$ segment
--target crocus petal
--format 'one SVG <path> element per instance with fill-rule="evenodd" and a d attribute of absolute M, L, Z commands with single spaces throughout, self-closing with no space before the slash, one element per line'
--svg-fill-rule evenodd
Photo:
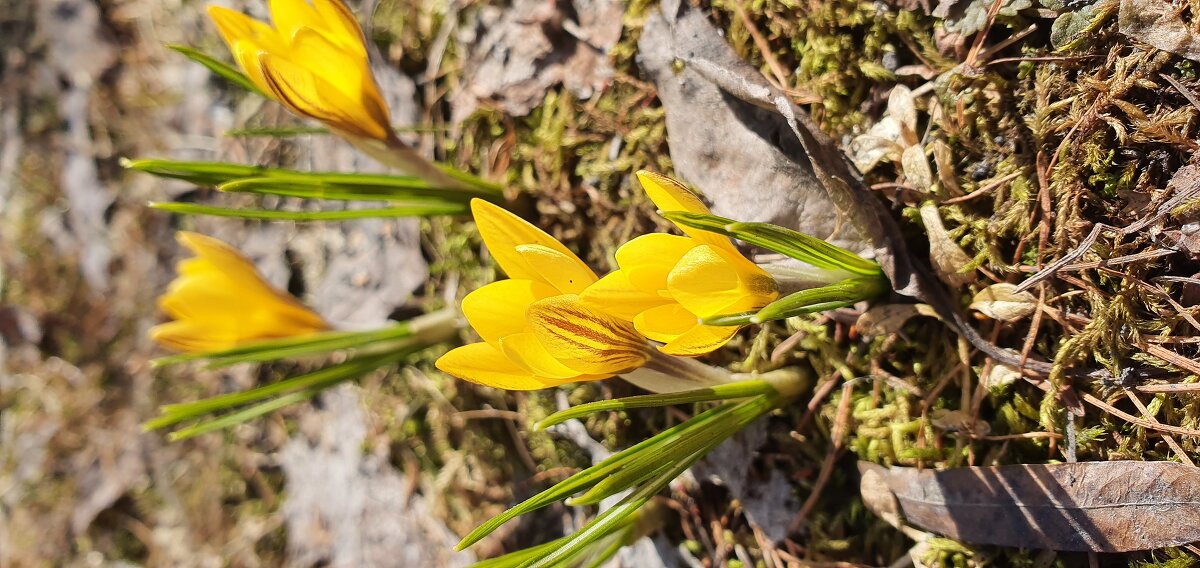
<path fill-rule="evenodd" d="M 516 250 L 524 259 L 529 267 L 536 272 L 547 282 L 561 293 L 568 294 L 579 294 L 590 285 L 596 282 L 597 278 L 593 271 L 573 255 L 565 254 L 557 250 L 539 244 L 517 245 Z"/>
<path fill-rule="evenodd" d="M 672 340 L 659 348 L 661 352 L 671 355 L 689 357 L 704 355 L 724 345 L 739 331 L 740 327 L 736 326 L 717 326 L 697 325 L 687 332 Z"/>
<path fill-rule="evenodd" d="M 660 210 L 670 212 L 679 211 L 691 213 L 710 214 L 709 210 L 697 196 L 677 181 L 659 174 L 642 170 L 636 173 L 639 181 L 649 197 Z M 730 250 L 736 250 L 728 238 L 720 235 L 684 226 L 678 226 L 684 233 L 703 243 Z"/>
<path fill-rule="evenodd" d="M 526 310 L 530 304 L 558 293 L 553 287 L 536 281 L 508 279 L 490 283 L 468 294 L 462 301 L 462 311 L 473 328 L 486 341 L 499 349 L 501 337 L 530 330 L 526 320 Z"/>
<path fill-rule="evenodd" d="M 211 351 L 227 349 L 249 342 L 301 336 L 327 330 L 331 327 L 321 318 L 290 295 L 272 286 L 263 279 L 251 262 L 221 241 L 195 233 L 181 232 L 178 237 L 179 242 L 197 255 L 180 263 L 178 276 L 159 300 L 159 306 L 174 320 L 151 329 L 151 338 L 167 347 L 185 351 Z"/>
<path fill-rule="evenodd" d="M 518 333 L 506 336 L 500 340 L 500 347 L 504 355 L 519 366 L 537 375 L 553 379 L 573 379 L 580 376 L 580 372 L 568 367 L 553 357 L 546 348 L 541 344 L 533 333 Z"/>
<path fill-rule="evenodd" d="M 541 230 L 501 207 L 480 199 L 473 199 L 471 203 L 472 211 L 477 227 L 484 241 L 496 262 L 510 278 L 533 280 L 549 284 L 538 271 L 531 267 L 525 257 L 516 250 L 519 245 L 540 245 L 558 252 L 570 258 L 578 265 L 586 268 L 586 264 L 555 239 Z"/>
<path fill-rule="evenodd" d="M 607 312 L 630 322 L 640 313 L 649 309 L 673 302 L 669 299 L 655 292 L 648 292 L 632 285 L 624 270 L 617 270 L 607 275 L 585 289 L 580 295 L 585 304 L 593 309 Z"/>
<path fill-rule="evenodd" d="M 377 111 L 368 109 L 361 100 L 355 101 L 325 79 L 314 75 L 311 71 L 280 56 L 265 52 L 259 54 L 259 60 L 272 95 L 293 112 L 325 122 L 333 129 L 353 135 L 373 139 L 386 139 L 391 135 L 390 126 L 380 121 Z"/>
<path fill-rule="evenodd" d="M 676 303 L 671 303 L 647 310 L 637 315 L 633 321 L 636 330 L 643 335 L 653 340 L 665 343 L 673 340 L 698 325 L 698 317 Z"/>
<path fill-rule="evenodd" d="M 656 293 L 667 288 L 667 278 L 673 266 L 689 251 L 700 243 L 691 238 L 663 233 L 653 233 L 637 237 L 621 246 L 615 254 L 616 261 L 632 286 L 644 291 Z"/>
<path fill-rule="evenodd" d="M 185 320 L 168 322 L 154 326 L 149 331 L 149 337 L 157 343 L 170 349 L 183 352 L 214 352 L 229 349 L 238 345 L 239 338 L 233 334 L 224 333 L 200 322 Z"/>
<path fill-rule="evenodd" d="M 599 311 L 590 308 L 574 295 L 560 295 L 541 300 L 532 304 L 527 312 L 527 316 L 538 339 L 557 360 L 582 373 L 601 375 L 613 375 L 641 366 L 649 357 L 648 345 L 644 337 L 637 333 L 631 324 Z"/>
<path fill-rule="evenodd" d="M 542 379 L 515 364 L 494 347 L 486 343 L 473 343 L 453 349 L 438 359 L 435 364 L 438 369 L 446 373 L 466 380 L 500 389 L 513 390 L 537 390 L 558 384 L 553 381 Z"/>
<path fill-rule="evenodd" d="M 306 0 L 269 0 L 269 10 L 273 27 L 286 39 L 291 40 L 301 29 L 319 29 L 325 26 L 313 6 Z"/>
<path fill-rule="evenodd" d="M 716 315 L 743 312 L 759 308 L 774 300 L 778 295 L 777 287 L 770 275 L 740 255 L 706 245 L 690 250 L 675 266 L 668 277 L 668 289 L 672 297 L 690 312 L 704 318 Z"/>
<path fill-rule="evenodd" d="M 322 30 L 334 41 L 345 48 L 361 54 L 365 60 L 367 56 L 364 36 L 357 20 L 347 6 L 339 0 L 314 0 L 313 4 L 324 26 Z"/>
<path fill-rule="evenodd" d="M 282 43 L 275 30 L 265 24 L 236 11 L 219 6 L 211 5 L 207 8 L 209 16 L 213 20 L 239 66 L 251 81 L 261 90 L 269 93 L 270 89 L 257 58 L 259 53 L 273 47 L 282 49 Z"/>

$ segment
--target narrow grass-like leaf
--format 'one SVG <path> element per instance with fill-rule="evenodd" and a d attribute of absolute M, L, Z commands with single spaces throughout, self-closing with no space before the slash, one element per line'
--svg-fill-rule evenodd
<path fill-rule="evenodd" d="M 234 179 L 275 175 L 279 172 L 294 173 L 302 173 L 274 168 L 222 162 L 165 160 L 161 159 L 135 159 L 121 158 L 120 165 L 125 168 L 140 171 L 160 177 L 185 180 L 200 186 L 215 186 Z"/>
<path fill-rule="evenodd" d="M 525 564 L 520 568 L 548 568 L 574 556 L 587 547 L 618 530 L 628 518 L 636 513 L 652 498 L 659 493 L 674 479 L 684 472 L 699 456 L 677 463 L 663 464 L 651 480 L 623 499 L 618 504 L 607 510 L 602 512 L 580 530 L 570 536 L 569 541 L 537 560 Z"/>
<path fill-rule="evenodd" d="M 822 269 L 843 271 L 864 276 L 881 275 L 881 268 L 876 262 L 862 258 L 851 252 L 814 237 L 769 223 L 753 222 L 739 222 L 719 216 L 675 211 L 660 213 L 663 217 L 678 224 L 727 236 L 788 256 Z"/>
<path fill-rule="evenodd" d="M 568 500 L 567 504 L 575 506 L 595 504 L 632 486 L 652 476 L 659 464 L 682 460 L 697 452 L 707 452 L 771 408 L 779 401 L 778 396 L 762 395 L 739 403 L 725 403 L 731 409 L 717 419 L 696 424 L 693 419 L 684 423 L 688 427 L 671 441 L 657 446 L 653 452 L 641 452 L 639 456 L 624 466 L 617 472 L 605 478 L 582 495 Z"/>
<path fill-rule="evenodd" d="M 204 215 L 259 220 L 310 222 L 323 221 L 333 221 L 370 218 L 422 217 L 428 216 L 465 214 L 469 208 L 465 203 L 454 203 L 428 204 L 367 209 L 353 209 L 333 211 L 317 211 L 313 212 L 226 208 L 189 203 L 165 202 L 151 202 L 148 206 L 155 209 L 186 215 Z"/>
<path fill-rule="evenodd" d="M 250 127 L 227 130 L 224 135 L 231 137 L 263 137 L 282 138 L 307 135 L 327 135 L 334 134 L 328 128 L 317 126 L 270 126 L 266 127 Z M 399 132 L 416 132 L 420 133 L 431 132 L 442 132 L 447 129 L 425 126 L 394 126 L 393 130 Z"/>
<path fill-rule="evenodd" d="M 834 284 L 799 291 L 774 301 L 756 312 L 748 312 L 720 315 L 702 320 L 704 324 L 718 326 L 735 326 L 755 324 L 811 313 L 851 306 L 861 301 L 868 301 L 879 297 L 890 289 L 887 280 L 881 275 L 870 277 L 860 277 L 850 278 Z"/>
<path fill-rule="evenodd" d="M 202 65 L 219 76 L 251 92 L 261 95 L 266 96 L 249 78 L 235 68 L 195 49 L 187 46 L 176 44 L 168 44 L 167 47 Z"/>
<path fill-rule="evenodd" d="M 407 201 L 411 204 L 422 203 L 432 204 L 469 202 L 472 197 L 490 198 L 482 193 L 437 187 L 417 178 L 389 178 L 381 176 L 379 180 L 363 180 L 339 181 L 336 176 L 321 177 L 311 176 L 285 176 L 275 175 L 266 177 L 244 178 L 223 183 L 217 186 L 220 191 L 277 195 L 311 199 Z"/>
<path fill-rule="evenodd" d="M 316 388 L 286 395 L 225 415 L 213 420 L 204 422 L 171 432 L 167 437 L 170 442 L 179 441 L 214 431 L 235 426 L 282 408 L 307 400 L 322 390 L 324 388 Z"/>
<path fill-rule="evenodd" d="M 253 127 L 233 129 L 225 131 L 225 135 L 229 137 L 261 137 L 284 138 L 307 135 L 328 135 L 333 133 L 328 129 L 323 127 L 311 126 L 276 126 L 272 127 Z"/>
<path fill-rule="evenodd" d="M 540 557 L 546 553 L 563 545 L 569 540 L 571 536 L 565 536 L 555 540 L 528 548 L 518 550 L 498 557 L 477 562 L 471 565 L 470 568 L 515 568 Z"/>
<path fill-rule="evenodd" d="M 462 539 L 456 546 L 456 550 L 462 550 L 483 538 L 510 520 L 527 513 L 564 499 L 597 483 L 604 478 L 622 467 L 641 452 L 652 452 L 654 448 L 667 441 L 671 440 L 681 432 L 685 431 L 689 422 L 712 420 L 732 409 L 726 406 L 719 406 L 694 417 L 689 421 L 667 429 L 652 437 L 613 455 L 597 464 L 562 481 L 485 522 Z"/>
<path fill-rule="evenodd" d="M 222 351 L 201 353 L 185 353 L 156 359 L 151 362 L 152 366 L 157 367 L 199 360 L 208 360 L 208 368 L 217 368 L 244 362 L 261 362 L 314 355 L 409 337 L 412 333 L 405 322 L 382 329 L 366 331 L 334 331 L 293 338 L 274 339 L 242 345 Z"/>
<path fill-rule="evenodd" d="M 609 400 L 597 401 L 575 406 L 555 413 L 540 421 L 534 425 L 534 431 L 541 430 L 571 419 L 602 411 L 668 406 L 698 402 L 744 398 L 774 392 L 773 387 L 769 383 L 759 380 L 744 380 L 702 389 L 665 394 L 648 394 Z"/>
<path fill-rule="evenodd" d="M 852 278 L 841 282 L 817 288 L 796 292 L 775 301 L 761 309 L 752 319 L 753 323 L 759 323 L 781 319 L 797 315 L 852 305 L 857 302 L 870 300 L 880 297 L 890 288 L 886 279 L 881 276 Z"/>
<path fill-rule="evenodd" d="M 538 560 L 521 568 L 548 568 L 565 559 L 570 558 L 581 550 L 610 534 L 623 522 L 669 485 L 672 481 L 718 444 L 746 425 L 778 407 L 785 399 L 775 395 L 765 395 L 736 405 L 744 413 L 738 423 L 740 427 L 722 430 L 723 435 L 702 445 L 693 453 L 675 461 L 667 461 L 655 469 L 655 474 L 618 504 L 602 513 L 570 537 L 570 541 Z M 722 407 L 736 406 L 732 402 Z"/>
<path fill-rule="evenodd" d="M 246 391 L 221 395 L 198 401 L 162 406 L 158 417 L 142 424 L 143 431 L 154 430 L 196 418 L 280 395 L 331 385 L 366 373 L 377 368 L 397 363 L 422 347 L 405 348 L 386 353 L 361 356 L 339 364 Z"/>

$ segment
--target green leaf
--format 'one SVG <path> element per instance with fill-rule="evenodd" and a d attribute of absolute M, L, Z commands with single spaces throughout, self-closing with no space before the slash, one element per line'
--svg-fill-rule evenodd
<path fill-rule="evenodd" d="M 869 301 L 879 297 L 891 289 L 888 281 L 881 275 L 870 277 L 860 277 L 850 278 L 834 284 L 799 291 L 774 301 L 756 312 L 720 315 L 702 320 L 705 325 L 726 326 L 735 326 L 755 324 L 772 321 L 809 313 L 813 313 L 850 306 L 861 301 Z"/>
<path fill-rule="evenodd" d="M 469 208 L 466 204 L 458 203 L 426 204 L 368 209 L 353 209 L 333 211 L 318 211 L 314 212 L 227 208 L 188 203 L 164 202 L 150 202 L 149 207 L 178 214 L 195 215 L 204 215 L 259 220 L 282 220 L 302 222 L 345 220 L 367 218 L 421 217 L 441 215 L 455 215 L 468 213 Z"/>
<path fill-rule="evenodd" d="M 275 127 L 252 127 L 227 130 L 224 134 L 229 137 L 259 137 L 286 138 L 307 135 L 328 135 L 333 133 L 328 129 L 323 127 L 311 126 L 277 126 Z"/>
<path fill-rule="evenodd" d="M 546 568 L 573 556 L 583 549 L 613 533 L 627 518 L 634 514 L 652 498 L 664 489 L 677 477 L 713 448 L 746 425 L 783 404 L 785 399 L 777 395 L 768 394 L 740 403 L 727 403 L 720 408 L 735 407 L 738 418 L 734 428 L 723 425 L 712 424 L 701 432 L 711 430 L 712 437 L 701 444 L 690 454 L 674 459 L 659 459 L 653 473 L 648 480 L 615 506 L 601 513 L 579 531 L 571 535 L 569 541 L 535 562 L 530 563 L 521 568 Z"/>
<path fill-rule="evenodd" d="M 210 432 L 235 426 L 282 408 L 307 400 L 325 388 L 334 385 L 330 384 L 322 387 L 282 396 L 239 411 L 224 415 L 216 419 L 171 432 L 167 437 L 170 442 L 179 441 Z"/>
<path fill-rule="evenodd" d="M 198 185 L 212 187 L 231 180 L 248 177 L 260 177 L 280 173 L 300 173 L 282 169 L 221 162 L 164 160 L 160 159 L 135 159 L 121 158 L 120 165 L 125 168 L 140 171 L 160 177 L 185 180 Z"/>
<path fill-rule="evenodd" d="M 530 561 L 538 558 L 544 554 L 565 544 L 570 537 L 566 536 L 555 540 L 528 548 L 515 551 L 498 557 L 473 563 L 470 568 L 515 568 Z"/>
<path fill-rule="evenodd" d="M 712 215 L 682 212 L 661 212 L 663 217 L 678 224 L 727 236 L 785 255 L 825 270 L 839 270 L 863 276 L 873 276 L 881 274 L 881 268 L 876 262 L 862 258 L 851 252 L 814 237 L 769 223 L 753 222 L 740 222 Z"/>
<path fill-rule="evenodd" d="M 797 315 L 852 305 L 860 301 L 868 301 L 878 298 L 891 288 L 888 281 L 881 276 L 853 278 L 841 282 L 808 290 L 803 290 L 781 298 L 759 310 L 753 319 L 755 323 L 783 319 Z"/>
<path fill-rule="evenodd" d="M 667 394 L 650 394 L 593 402 L 575 406 L 555 413 L 540 421 L 534 425 L 534 430 L 539 431 L 571 419 L 602 411 L 677 405 L 698 402 L 744 398 L 773 392 L 774 388 L 767 381 L 755 380 L 745 380 L 706 388 Z"/>
<path fill-rule="evenodd" d="M 217 75 L 249 91 L 266 97 L 267 95 L 260 89 L 245 75 L 235 68 L 193 48 L 178 44 L 168 44 L 167 47 L 204 66 Z"/>
<path fill-rule="evenodd" d="M 658 468 L 656 476 L 608 510 L 604 511 L 578 531 L 570 536 L 568 541 L 535 561 L 524 564 L 521 568 L 549 568 L 580 553 L 589 546 L 621 529 L 630 517 L 635 514 L 652 498 L 659 493 L 674 479 L 684 472 L 700 455 L 681 462 L 664 464 Z"/>
<path fill-rule="evenodd" d="M 723 404 L 730 409 L 716 419 L 698 422 L 693 419 L 684 423 L 687 427 L 671 440 L 655 447 L 653 451 L 645 451 L 618 471 L 598 483 L 581 496 L 568 500 L 567 504 L 576 506 L 595 504 L 610 496 L 625 490 L 653 475 L 659 464 L 679 461 L 697 452 L 706 453 L 770 409 L 780 398 L 776 395 L 766 394 L 738 403 Z"/>
<path fill-rule="evenodd" d="M 721 406 L 697 415 L 687 422 L 677 425 L 635 445 L 613 455 L 597 464 L 562 481 L 485 522 L 462 539 L 456 546 L 456 550 L 461 550 L 477 542 L 510 520 L 527 513 L 564 499 L 573 494 L 591 487 L 605 477 L 622 467 L 641 452 L 645 451 L 650 452 L 664 442 L 671 440 L 681 432 L 686 431 L 688 423 L 713 419 L 730 410 L 727 406 Z"/>
<path fill-rule="evenodd" d="M 221 395 L 198 401 L 162 406 L 158 417 L 142 424 L 143 431 L 159 429 L 208 414 L 212 414 L 277 396 L 307 390 L 324 388 L 361 375 L 379 368 L 397 363 L 426 346 L 420 345 L 407 347 L 386 353 L 360 356 L 339 364 L 246 391 Z"/>
<path fill-rule="evenodd" d="M 301 175 L 288 176 L 276 175 L 268 177 L 257 177 L 238 179 L 218 185 L 218 189 L 224 192 L 235 192 L 287 196 L 311 199 L 360 200 L 397 200 L 421 203 L 466 203 L 473 197 L 488 197 L 474 192 L 436 187 L 418 178 L 410 178 L 379 176 L 375 179 L 353 180 L 349 182 L 338 182 L 339 176 L 328 175 L 320 177 Z"/>
<path fill-rule="evenodd" d="M 408 323 L 400 323 L 383 329 L 364 331 L 331 331 L 300 337 L 267 340 L 238 346 L 227 350 L 213 352 L 187 353 L 155 359 L 151 362 L 152 366 L 157 367 L 199 360 L 209 361 L 208 368 L 218 368 L 245 362 L 262 362 L 324 354 L 329 352 L 407 338 L 412 335 Z"/>

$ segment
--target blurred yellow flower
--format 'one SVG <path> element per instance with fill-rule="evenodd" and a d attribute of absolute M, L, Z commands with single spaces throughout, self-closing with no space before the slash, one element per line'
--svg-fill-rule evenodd
<path fill-rule="evenodd" d="M 644 365 L 653 353 L 648 342 L 630 323 L 583 304 L 579 295 L 598 279 L 589 267 L 553 237 L 496 205 L 477 199 L 472 201 L 473 215 L 486 246 L 509 279 L 491 283 L 465 296 L 461 310 L 484 342 L 459 347 L 439 358 L 435 365 L 446 373 L 481 384 L 511 390 L 539 389 L 570 382 L 601 379 L 627 372 Z"/>
<path fill-rule="evenodd" d="M 233 10 L 217 6 L 209 6 L 208 10 L 238 64 L 256 86 L 295 113 L 321 121 L 340 134 L 386 142 L 394 141 L 389 111 L 370 68 L 364 36 L 352 13 L 340 0 L 270 0 L 269 6 L 273 27 Z"/>
<path fill-rule="evenodd" d="M 699 356 L 721 347 L 736 334 L 741 326 L 714 326 L 700 324 L 701 319 L 756 310 L 775 300 L 780 293 L 773 277 L 743 256 L 725 236 L 680 226 L 686 236 L 651 234 L 638 237 L 621 246 L 616 253 L 618 268 L 582 293 L 585 304 L 631 322 L 642 335 L 665 344 L 659 348 L 663 353 L 682 356 Z M 636 174 L 648 195 L 660 210 L 708 214 L 709 210 L 697 197 L 676 181 L 658 174 L 640 171 Z"/>
<path fill-rule="evenodd" d="M 223 241 L 192 232 L 178 232 L 177 240 L 197 256 L 178 263 L 178 276 L 159 300 L 160 308 L 174 320 L 154 327 L 150 330 L 150 338 L 166 347 L 185 352 L 214 352 L 232 348 L 250 342 L 306 335 L 330 329 L 329 324 L 290 295 L 273 287 L 262 278 L 252 263 Z"/>

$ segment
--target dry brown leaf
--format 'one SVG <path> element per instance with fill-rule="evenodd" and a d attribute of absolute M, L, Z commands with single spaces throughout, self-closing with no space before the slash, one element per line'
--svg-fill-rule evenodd
<path fill-rule="evenodd" d="M 934 159 L 937 170 L 938 179 L 945 194 L 949 196 L 960 196 L 964 194 L 963 190 L 959 184 L 955 173 L 953 152 L 949 145 L 941 140 L 935 140 L 930 146 Z"/>
<path fill-rule="evenodd" d="M 986 422 L 980 421 L 970 414 L 962 410 L 936 409 L 930 413 L 930 421 L 938 429 L 954 432 L 969 432 L 975 436 L 987 436 L 990 432 L 990 425 Z"/>
<path fill-rule="evenodd" d="M 860 462 L 860 473 L 880 476 L 899 502 L 905 522 L 967 543 L 1067 551 L 1127 552 L 1176 546 L 1200 540 L 1200 469 L 1173 462 L 1110 461 L 1106 462 L 957 468 L 944 471 L 882 466 Z M 874 502 L 881 502 L 877 488 L 869 488 Z M 878 478 L 871 477 L 872 485 L 878 485 Z"/>
<path fill-rule="evenodd" d="M 987 374 L 982 377 L 982 382 L 987 388 L 992 389 L 1012 384 L 1021 379 L 1021 373 L 1013 367 L 1001 364 L 995 364 Z"/>
<path fill-rule="evenodd" d="M 852 139 L 847 149 L 847 153 L 856 167 L 860 172 L 868 172 L 882 161 L 900 162 L 906 149 L 917 144 L 916 126 L 917 118 L 915 103 L 911 90 L 902 85 L 897 85 L 889 95 L 888 106 L 882 118 L 865 133 Z"/>
<path fill-rule="evenodd" d="M 728 96 L 688 62 L 681 71 L 677 62 L 697 58 L 729 68 L 745 65 L 704 13 L 673 2 L 666 2 L 647 19 L 639 40 L 639 65 L 655 86 L 666 115 L 667 137 L 675 172 L 713 201 L 713 213 L 739 220 L 769 222 L 818 236 L 857 253 L 871 249 L 860 227 L 838 205 L 814 173 L 812 164 L 803 157 L 803 147 L 790 133 L 789 123 L 777 113 L 765 112 L 748 103 Z"/>
<path fill-rule="evenodd" d="M 868 337 L 889 335 L 900 331 L 908 320 L 919 315 L 934 317 L 939 317 L 928 304 L 881 304 L 873 306 L 861 315 L 856 322 L 856 328 L 861 335 Z"/>
<path fill-rule="evenodd" d="M 901 162 L 904 174 L 907 179 L 908 185 L 923 192 L 929 192 L 933 184 L 933 174 L 923 148 L 918 144 L 905 149 L 901 157 Z"/>
<path fill-rule="evenodd" d="M 975 295 L 969 308 L 976 310 L 993 319 L 1006 322 L 1018 321 L 1034 313 L 1037 308 L 1037 300 L 1029 291 L 1015 292 L 1016 285 L 1008 283 L 997 283 L 981 290 Z"/>
<path fill-rule="evenodd" d="M 939 278 L 951 286 L 958 287 L 974 280 L 974 276 L 970 273 L 959 272 L 962 268 L 970 263 L 971 259 L 950 237 L 944 226 L 936 205 L 930 201 L 921 206 L 920 211 L 930 243 L 930 256 L 933 267 Z"/>
<path fill-rule="evenodd" d="M 1118 13 L 1118 28 L 1120 33 L 1136 41 L 1148 44 L 1158 49 L 1166 51 L 1194 60 L 1200 60 L 1200 37 L 1191 30 L 1171 3 L 1160 0 L 1121 0 Z"/>
<path fill-rule="evenodd" d="M 917 112 L 914 94 L 906 85 L 896 85 L 889 94 L 887 114 L 899 122 L 900 130 L 900 137 L 896 140 L 906 148 L 917 144 L 918 140 L 916 131 L 917 127 Z"/>

